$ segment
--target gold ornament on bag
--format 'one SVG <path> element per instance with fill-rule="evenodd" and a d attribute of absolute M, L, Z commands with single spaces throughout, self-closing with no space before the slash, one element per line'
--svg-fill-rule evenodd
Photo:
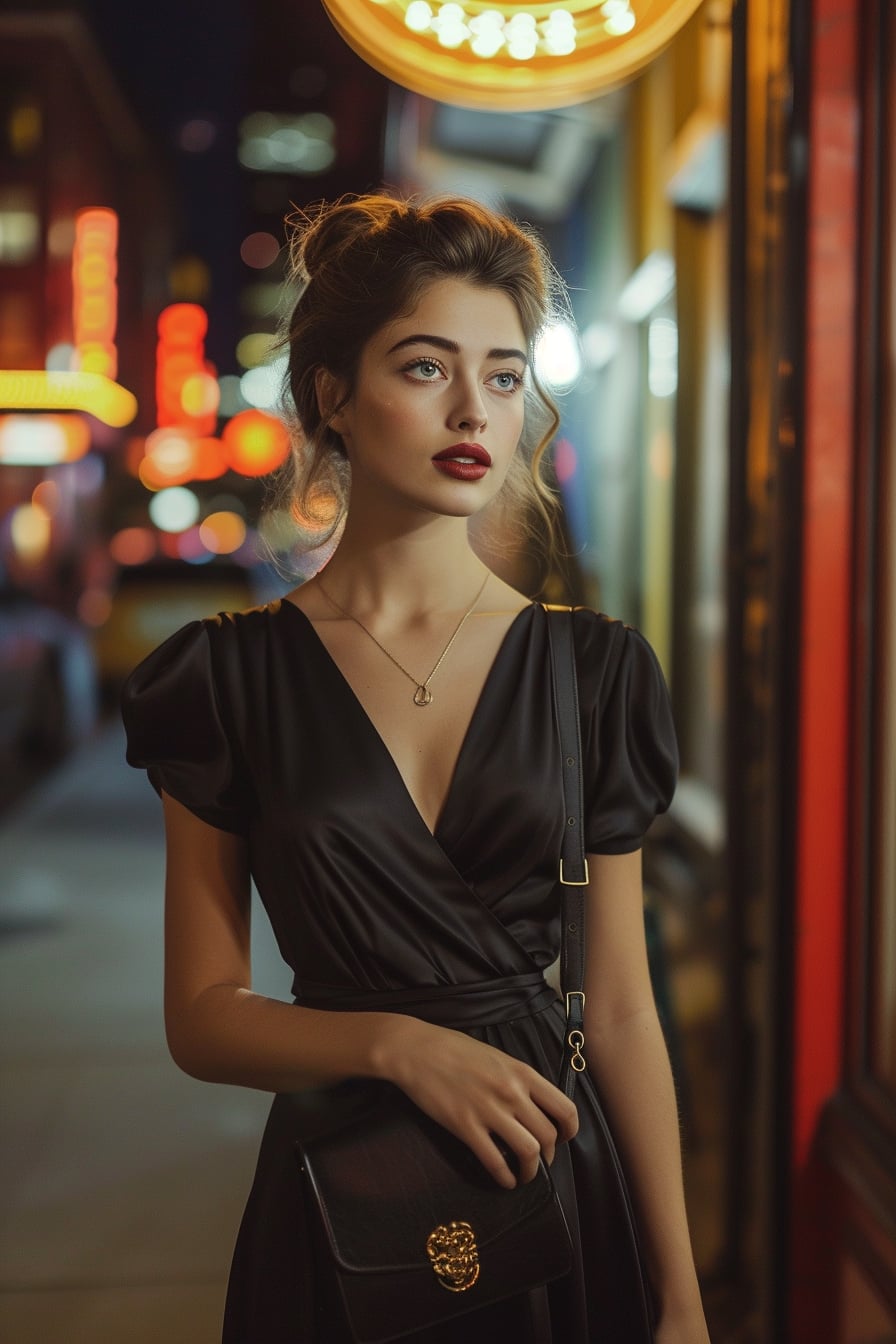
<path fill-rule="evenodd" d="M 475 1235 L 470 1224 L 464 1221 L 453 1221 L 446 1225 L 439 1225 L 429 1235 L 426 1247 L 435 1274 L 441 1286 L 452 1292 L 464 1292 L 471 1288 L 478 1280 L 480 1269 Z"/>

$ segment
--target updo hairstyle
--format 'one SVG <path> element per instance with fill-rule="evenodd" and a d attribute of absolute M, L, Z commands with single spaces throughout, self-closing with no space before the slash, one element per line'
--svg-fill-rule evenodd
<path fill-rule="evenodd" d="M 316 395 L 316 371 L 323 367 L 354 389 L 361 353 L 367 341 L 387 323 L 411 312 L 430 283 L 452 278 L 503 291 L 513 302 L 519 314 L 531 362 L 526 376 L 524 433 L 499 497 L 502 507 L 513 511 L 515 525 L 530 538 L 551 547 L 557 503 L 541 472 L 542 457 L 560 421 L 555 405 L 536 377 L 532 358 L 536 337 L 563 302 L 563 290 L 542 243 L 534 234 L 470 199 L 445 197 L 416 202 L 373 193 L 323 205 L 288 221 L 291 278 L 301 289 L 283 339 L 288 348 L 288 392 L 296 415 L 286 487 L 295 514 L 313 529 L 313 548 L 332 538 L 346 511 L 351 477 L 341 438 L 328 422 L 341 406 L 322 419 Z"/>

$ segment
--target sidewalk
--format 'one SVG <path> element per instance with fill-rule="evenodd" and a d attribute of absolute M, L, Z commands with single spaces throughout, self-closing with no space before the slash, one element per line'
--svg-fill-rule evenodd
<path fill-rule="evenodd" d="M 123 735 L 115 724 L 71 759 L 0 824 L 0 1263 L 0 1339 L 9 1344 L 211 1344 L 220 1339 L 220 1319 L 230 1255 L 269 1100 L 264 1094 L 197 1083 L 179 1072 L 166 1054 L 161 1014 L 163 853 L 160 805 L 143 777 L 123 763 Z M 288 998 L 289 979 L 261 915 L 254 921 L 256 986 L 265 992 Z"/>

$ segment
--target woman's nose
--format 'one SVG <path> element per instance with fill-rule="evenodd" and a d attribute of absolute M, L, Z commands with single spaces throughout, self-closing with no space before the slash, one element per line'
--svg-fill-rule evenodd
<path fill-rule="evenodd" d="M 450 422 L 453 429 L 468 431 L 472 430 L 477 431 L 484 429 L 487 423 L 487 415 L 482 395 L 478 386 L 471 383 L 462 389 L 451 411 Z"/>

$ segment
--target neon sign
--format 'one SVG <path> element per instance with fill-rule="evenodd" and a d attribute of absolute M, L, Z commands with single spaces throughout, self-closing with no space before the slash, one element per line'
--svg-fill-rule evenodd
<path fill-rule="evenodd" d="M 80 210 L 75 221 L 75 238 L 72 261 L 74 344 L 78 371 L 99 374 L 114 380 L 117 374 L 117 352 L 114 340 L 117 322 L 117 265 L 118 219 L 114 210 L 103 207 Z"/>
<path fill-rule="evenodd" d="M 165 308 L 159 316 L 156 374 L 157 423 L 160 428 L 175 425 L 187 427 L 198 436 L 213 435 L 216 426 L 217 402 L 207 405 L 191 397 L 191 390 L 198 385 L 204 386 L 213 370 L 205 359 L 204 342 L 208 324 L 206 312 L 201 306 L 189 303 L 178 303 Z"/>

